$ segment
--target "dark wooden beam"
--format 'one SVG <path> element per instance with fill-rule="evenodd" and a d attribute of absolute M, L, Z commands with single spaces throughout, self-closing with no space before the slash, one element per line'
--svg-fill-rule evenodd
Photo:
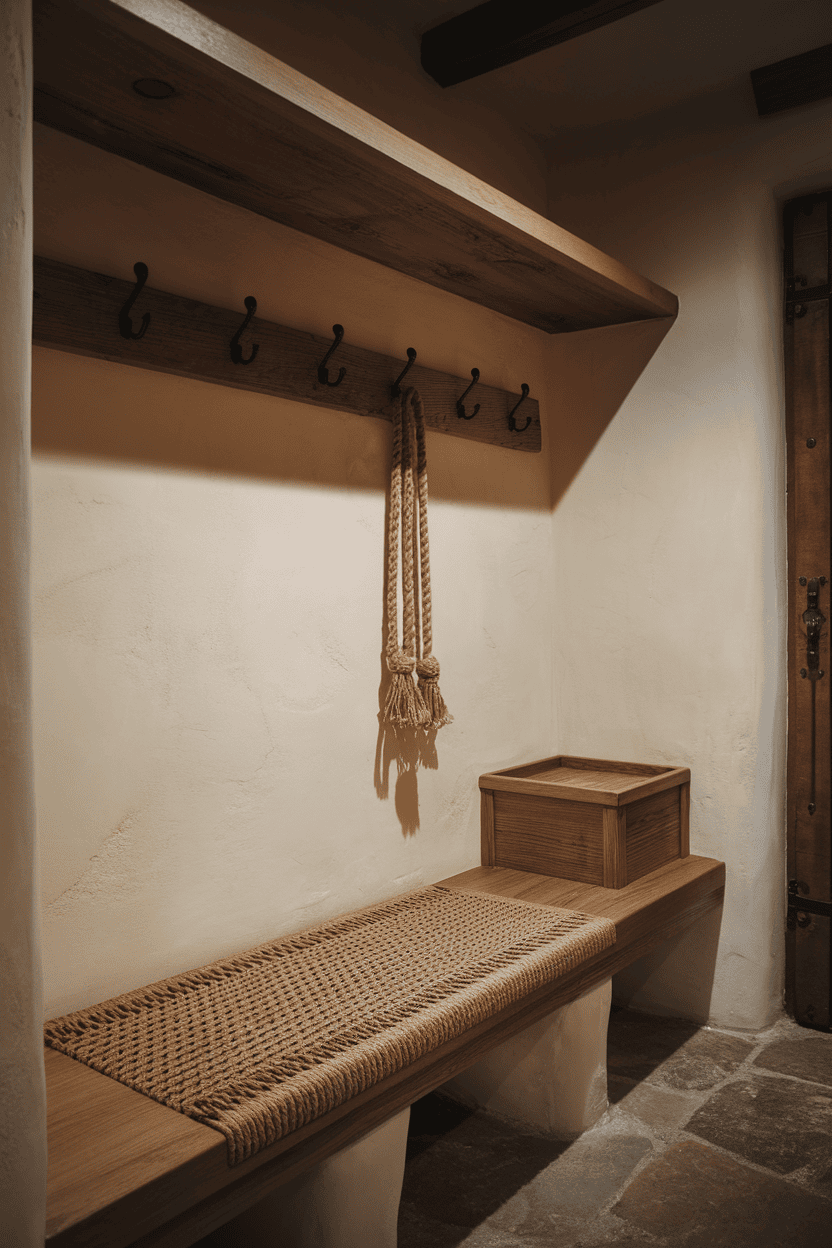
<path fill-rule="evenodd" d="M 236 311 L 202 303 L 147 286 L 140 291 L 133 315 L 134 333 L 148 313 L 148 332 L 138 340 L 128 340 L 119 333 L 118 312 L 136 288 L 136 283 L 36 256 L 34 262 L 33 343 L 58 350 L 391 421 L 396 408 L 391 387 L 407 362 L 404 345 L 399 359 L 354 345 L 349 339 L 349 309 L 337 310 L 348 327 L 346 340 L 339 345 L 330 365 L 336 377 L 341 366 L 346 368 L 343 384 L 333 386 L 318 379 L 317 367 L 333 343 L 333 336 L 322 337 L 255 317 L 246 327 L 241 349 L 245 360 L 258 345 L 249 367 L 233 362 L 229 343 L 246 318 L 242 303 Z M 517 451 L 538 452 L 542 448 L 538 400 L 491 386 L 486 369 L 471 398 L 480 404 L 476 419 L 461 420 L 455 403 L 471 382 L 424 366 L 420 361 L 409 371 L 404 385 L 416 385 L 424 401 L 427 428 Z M 117 424 L 92 436 L 99 453 L 143 459 L 161 444 L 150 420 L 140 429 L 127 429 Z M 36 437 L 39 447 L 67 453 L 85 435 L 60 420 L 51 425 L 40 420 Z M 523 400 L 513 431 L 507 416 Z"/>
<path fill-rule="evenodd" d="M 487 0 L 481 4 L 427 31 L 421 40 L 421 63 L 426 72 L 444 88 L 465 81 L 610 23 L 659 2 L 655 0 L 559 0 L 545 4 L 544 0 Z"/>
<path fill-rule="evenodd" d="M 758 114 L 764 116 L 802 105 L 815 102 L 832 96 L 832 43 L 752 71 L 751 78 Z"/>

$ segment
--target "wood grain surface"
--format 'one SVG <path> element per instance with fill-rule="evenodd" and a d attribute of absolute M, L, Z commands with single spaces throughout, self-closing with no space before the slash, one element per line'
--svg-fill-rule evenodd
<path fill-rule="evenodd" d="M 832 392 L 830 385 L 830 293 L 832 289 L 832 192 L 826 191 L 787 203 L 784 214 L 786 307 L 784 328 L 787 461 L 788 597 L 787 870 L 794 892 L 789 897 L 790 914 L 786 935 L 786 1008 L 804 1025 L 828 1030 L 832 1017 L 832 948 L 829 916 L 799 908 L 801 898 L 828 903 L 832 900 L 832 647 L 829 634 L 832 621 L 830 475 Z M 819 587 L 818 608 L 825 618 L 819 635 L 817 679 L 812 680 L 804 613 L 808 607 L 808 582 L 813 578 L 827 578 Z"/>
<path fill-rule="evenodd" d="M 494 809 L 494 794 L 489 790 L 481 790 L 481 861 L 484 866 L 495 866 L 496 845 L 495 838 Z"/>
<path fill-rule="evenodd" d="M 496 790 L 494 794 L 494 864 L 499 866 L 600 884 L 604 882 L 603 839 L 603 807 L 594 804 L 565 801 L 546 795 Z"/>
<path fill-rule="evenodd" d="M 35 119 L 281 223 L 550 333 L 677 315 L 678 302 L 673 295 L 383 123 L 176 0 L 34 0 Z M 153 77 L 174 88 L 168 99 L 146 99 L 133 90 L 134 81 Z"/>
<path fill-rule="evenodd" d="M 679 855 L 682 859 L 690 854 L 690 837 L 689 833 L 690 813 L 690 782 L 681 785 L 679 790 L 680 810 L 680 842 Z"/>
<path fill-rule="evenodd" d="M 347 370 L 340 386 L 321 384 L 316 370 L 335 340 L 252 318 L 240 343 L 247 358 L 254 343 L 259 348 L 251 364 L 237 364 L 231 359 L 230 341 L 245 320 L 246 311 L 215 307 L 144 285 L 131 312 L 134 331 L 146 313 L 151 317 L 145 334 L 138 340 L 124 339 L 119 330 L 118 313 L 136 287 L 136 281 L 100 274 L 37 256 L 34 265 L 33 342 L 39 345 L 116 362 L 392 421 L 395 405 L 391 388 L 407 362 L 405 346 L 400 360 L 350 344 L 348 320 L 344 312 L 345 337 L 328 364 L 332 381 L 342 366 Z M 481 406 L 473 420 L 460 419 L 455 404 L 471 381 L 424 367 L 417 359 L 402 384 L 416 386 L 423 399 L 427 429 L 520 451 L 537 452 L 542 447 L 538 401 L 527 396 L 515 416 L 519 432 L 511 431 L 507 415 L 523 396 L 487 385 L 487 367 L 470 398 Z"/>
<path fill-rule="evenodd" d="M 50 1139 L 47 1242 L 53 1248 L 185 1248 L 305 1168 L 331 1154 L 458 1073 L 496 1045 L 596 985 L 722 903 L 725 865 L 711 859 L 691 857 L 668 865 L 617 891 L 520 871 L 478 867 L 441 882 L 447 885 L 535 901 L 608 917 L 617 925 L 617 944 L 570 973 L 505 1010 L 327 1116 L 234 1169 L 227 1168 L 225 1139 L 218 1133 L 136 1093 L 58 1053 L 46 1052 Z"/>
<path fill-rule="evenodd" d="M 800 586 L 798 577 L 830 577 L 830 450 L 830 394 L 829 371 L 830 312 L 828 298 L 807 302 L 804 315 L 795 319 L 787 335 L 792 394 L 788 409 L 791 448 L 789 496 L 790 587 L 789 634 L 791 664 L 789 674 L 789 750 L 788 825 L 792 831 L 793 849 L 791 876 L 807 886 L 800 891 L 818 900 L 832 899 L 832 765 L 832 647 L 830 643 L 832 596 L 829 582 L 819 590 L 819 608 L 827 620 L 820 633 L 820 669 L 826 674 L 820 680 L 800 679 L 800 669 L 807 670 L 807 639 L 802 617 L 807 607 L 807 586 Z M 808 813 L 814 754 L 815 814 Z M 815 687 L 815 741 L 812 749 L 812 683 Z M 818 444 L 810 450 L 806 444 L 810 436 Z"/>
<path fill-rule="evenodd" d="M 680 857 L 680 795 L 674 790 L 665 790 L 647 796 L 625 808 L 627 815 L 626 846 L 626 882 L 630 883 L 654 870 L 664 863 Z"/>
<path fill-rule="evenodd" d="M 609 806 L 623 806 L 646 796 L 690 781 L 690 769 L 577 758 L 570 756 L 557 756 L 482 775 L 479 779 L 480 787 L 495 791 L 511 792 L 554 797 L 567 801 L 586 802 Z"/>
<path fill-rule="evenodd" d="M 625 886 L 628 881 L 628 808 L 604 807 L 603 812 L 602 841 L 602 882 L 605 888 L 617 889 Z"/>

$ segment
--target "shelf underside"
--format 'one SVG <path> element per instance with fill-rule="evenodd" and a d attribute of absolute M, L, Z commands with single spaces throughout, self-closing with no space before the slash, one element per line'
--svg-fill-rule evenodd
<path fill-rule="evenodd" d="M 550 333 L 675 316 L 678 302 L 673 295 L 448 162 L 176 0 L 34 0 L 35 119 L 43 123 L 281 223 Z M 168 99 L 144 98 L 132 86 L 140 79 L 155 79 L 174 88 Z"/>

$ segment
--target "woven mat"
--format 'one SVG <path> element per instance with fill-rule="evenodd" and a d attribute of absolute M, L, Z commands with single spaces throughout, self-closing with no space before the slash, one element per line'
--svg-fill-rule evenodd
<path fill-rule="evenodd" d="M 49 1022 L 45 1028 L 46 1044 L 225 1134 L 231 1166 L 327 1112 L 614 943 L 616 930 L 610 920 L 520 901 L 432 886 L 362 910 Z"/>

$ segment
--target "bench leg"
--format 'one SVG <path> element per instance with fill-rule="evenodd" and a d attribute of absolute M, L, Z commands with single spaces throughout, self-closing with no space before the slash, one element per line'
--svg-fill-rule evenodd
<path fill-rule="evenodd" d="M 206 1242 L 213 1248 L 301 1248 L 396 1248 L 398 1211 L 403 1180 L 409 1116 L 409 1107 L 379 1127 L 287 1183 L 215 1232 Z"/>
<path fill-rule="evenodd" d="M 456 1078 L 443 1086 L 442 1091 L 467 1105 L 481 1108 L 557 1138 L 573 1139 L 595 1123 L 607 1109 L 606 1052 L 611 993 L 611 978 L 503 1043 Z"/>

